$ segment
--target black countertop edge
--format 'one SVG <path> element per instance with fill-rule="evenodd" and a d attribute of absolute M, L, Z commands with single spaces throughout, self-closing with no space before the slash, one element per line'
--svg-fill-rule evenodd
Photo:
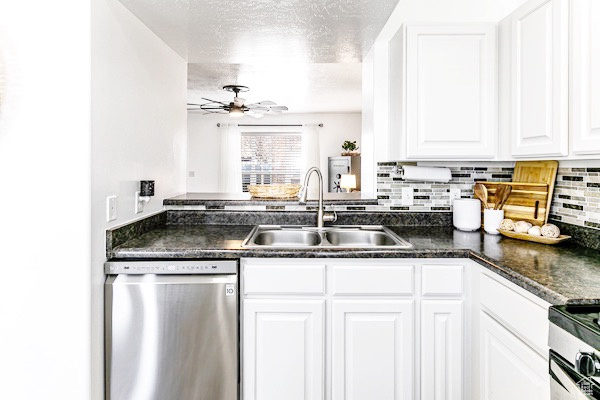
<path fill-rule="evenodd" d="M 300 205 L 315 206 L 318 204 L 318 200 L 309 200 L 301 205 L 297 199 L 291 200 L 265 199 L 237 200 L 176 200 L 166 199 L 162 201 L 164 206 L 204 206 L 208 207 L 229 206 L 293 206 Z M 324 199 L 324 204 L 329 205 L 356 205 L 360 206 L 369 205 L 378 205 L 378 199 L 342 200 L 344 199 Z"/>
<path fill-rule="evenodd" d="M 508 280 L 520 287 L 551 304 L 566 304 L 569 302 L 576 302 L 578 305 L 580 301 L 576 299 L 570 299 L 551 290 L 539 283 L 521 274 L 517 273 L 512 269 L 499 265 L 497 262 L 472 251 L 469 251 L 469 258 L 486 268 Z M 587 300 L 585 301 L 600 302 L 600 299 L 596 300 Z"/>
<path fill-rule="evenodd" d="M 163 200 L 163 206 L 189 206 L 193 205 L 218 206 L 285 206 L 300 205 L 297 198 L 289 199 L 265 198 L 253 198 L 247 193 L 234 194 L 222 193 L 189 193 Z M 324 201 L 326 204 L 347 205 L 377 205 L 378 201 L 377 197 L 359 192 L 354 193 L 324 193 Z M 318 203 L 318 199 L 309 199 L 306 205 L 314 205 Z"/>
<path fill-rule="evenodd" d="M 316 211 L 243 211 L 221 210 L 167 210 L 166 225 L 246 225 L 250 226 L 257 225 L 309 225 L 316 226 Z M 338 211 L 336 225 L 377 225 L 410 226 L 448 226 L 452 224 L 452 213 L 446 212 L 434 212 L 386 213 L 374 211 Z"/>
<path fill-rule="evenodd" d="M 109 258 L 115 260 L 124 259 L 130 260 L 159 259 L 169 260 L 176 259 L 229 259 L 252 258 L 275 258 L 279 257 L 296 258 L 420 258 L 465 258 L 470 259 L 551 304 L 559 305 L 570 304 L 574 305 L 591 304 L 600 305 L 600 299 L 586 299 L 568 298 L 549 289 L 537 282 L 471 250 L 413 250 L 409 249 L 389 251 L 381 250 L 341 250 L 337 249 L 323 250 L 295 250 L 261 249 L 234 250 L 218 249 L 192 250 L 154 249 L 150 252 L 121 250 L 112 251 Z"/>
<path fill-rule="evenodd" d="M 395 250 L 391 251 L 381 250 L 358 250 L 352 249 L 348 250 L 332 249 L 291 249 L 287 250 L 275 249 L 247 249 L 243 250 L 235 249 L 230 250 L 224 249 L 205 249 L 191 250 L 155 249 L 147 252 L 136 250 L 130 251 L 116 249 L 109 254 L 109 260 L 159 259 L 178 259 L 182 260 L 201 259 L 228 259 L 251 258 L 277 258 L 281 257 L 292 258 L 468 258 L 470 252 L 466 250 Z"/>

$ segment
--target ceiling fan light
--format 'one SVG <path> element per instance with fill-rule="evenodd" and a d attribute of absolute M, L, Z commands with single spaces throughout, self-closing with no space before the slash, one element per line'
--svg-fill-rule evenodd
<path fill-rule="evenodd" d="M 242 117 L 244 116 L 244 112 L 240 108 L 234 107 L 232 107 L 229 112 L 229 116 L 232 117 L 237 118 Z"/>

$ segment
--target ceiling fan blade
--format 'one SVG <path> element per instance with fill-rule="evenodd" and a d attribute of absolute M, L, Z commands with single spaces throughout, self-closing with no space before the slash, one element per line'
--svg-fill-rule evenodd
<path fill-rule="evenodd" d="M 273 111 L 288 111 L 288 107 L 284 106 L 273 106 L 269 108 Z"/>
<path fill-rule="evenodd" d="M 268 107 L 258 106 L 257 105 L 253 106 L 252 105 L 250 106 L 246 106 L 249 110 L 256 111 L 268 111 L 269 109 Z"/>
<path fill-rule="evenodd" d="M 276 104 L 276 103 L 272 101 L 266 100 L 267 101 L 262 101 L 257 104 L 259 104 L 263 106 L 275 106 Z"/>
<path fill-rule="evenodd" d="M 264 117 L 264 114 L 255 112 L 253 111 L 248 111 L 244 114 L 246 114 L 258 119 Z"/>
<path fill-rule="evenodd" d="M 187 104 L 187 109 L 188 111 L 201 110 L 201 106 L 200 104 L 188 103 Z"/>
<path fill-rule="evenodd" d="M 228 103 L 224 103 L 219 101 L 212 100 L 207 98 L 202 98 L 202 99 L 207 101 L 211 103 L 213 103 L 225 105 L 229 105 Z"/>

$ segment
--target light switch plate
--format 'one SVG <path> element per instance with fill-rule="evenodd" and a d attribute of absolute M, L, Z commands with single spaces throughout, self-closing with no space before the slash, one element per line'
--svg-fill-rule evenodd
<path fill-rule="evenodd" d="M 405 206 L 413 206 L 414 204 L 414 191 L 412 187 L 406 187 L 402 188 L 402 205 Z"/>
<path fill-rule="evenodd" d="M 461 197 L 461 190 L 457 188 L 453 189 L 450 189 L 450 196 L 451 200 L 456 199 L 460 199 Z"/>
<path fill-rule="evenodd" d="M 106 214 L 107 222 L 113 221 L 117 219 L 117 196 L 112 195 L 114 196 L 108 196 L 106 199 Z"/>

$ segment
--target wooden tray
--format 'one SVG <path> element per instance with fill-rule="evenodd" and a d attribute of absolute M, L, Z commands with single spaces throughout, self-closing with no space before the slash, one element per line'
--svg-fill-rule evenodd
<path fill-rule="evenodd" d="M 557 238 L 553 238 L 542 236 L 536 236 L 530 235 L 526 233 L 517 233 L 513 231 L 502 230 L 498 229 L 498 232 L 503 235 L 512 238 L 534 242 L 553 245 L 569 239 L 571 238 L 571 236 L 565 235 L 561 235 Z"/>

